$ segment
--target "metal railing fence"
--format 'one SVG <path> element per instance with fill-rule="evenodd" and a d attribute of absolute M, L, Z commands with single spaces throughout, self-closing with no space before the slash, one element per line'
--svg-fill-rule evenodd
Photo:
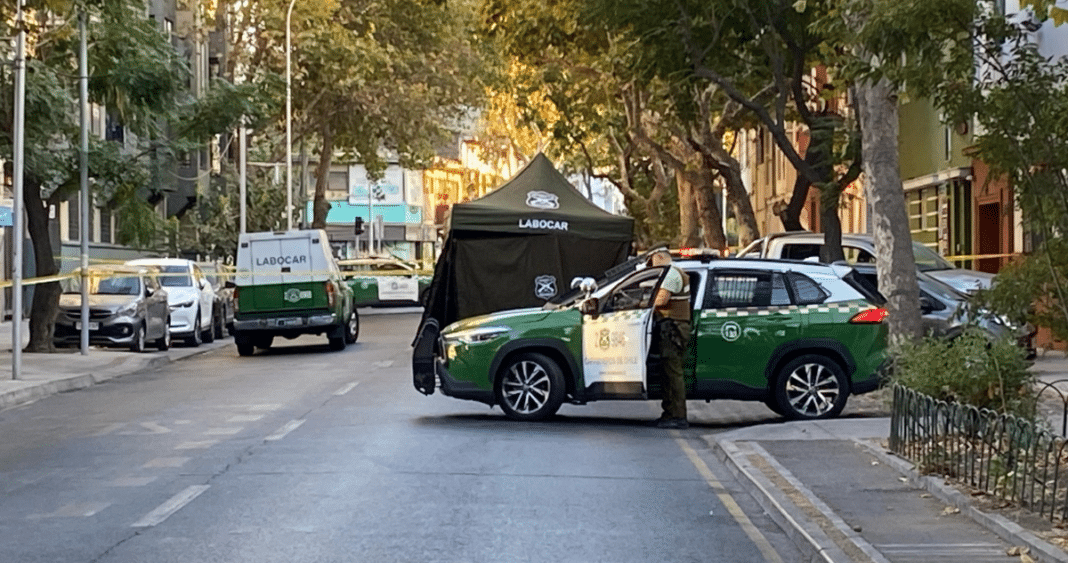
<path fill-rule="evenodd" d="M 896 454 L 912 461 L 925 473 L 944 475 L 1010 504 L 1022 507 L 1055 522 L 1068 522 L 1068 440 L 1027 419 L 962 404 L 942 401 L 899 385 L 894 385 L 889 448 Z"/>

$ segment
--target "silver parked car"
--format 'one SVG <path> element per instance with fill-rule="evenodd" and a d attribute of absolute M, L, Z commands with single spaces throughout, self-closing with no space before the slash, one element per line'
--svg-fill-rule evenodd
<path fill-rule="evenodd" d="M 89 315 L 88 324 L 90 343 L 96 345 L 129 347 L 132 351 L 143 352 L 149 343 L 160 350 L 167 350 L 171 343 L 169 326 L 170 318 L 166 291 L 160 285 L 156 268 L 140 266 L 90 266 L 88 270 L 89 296 Z M 75 270 L 75 277 L 63 280 L 63 293 L 60 298 L 59 309 L 55 324 L 54 341 L 57 346 L 76 346 L 80 344 L 82 324 L 81 281 L 80 270 Z"/>
<path fill-rule="evenodd" d="M 1033 359 L 1037 353 L 1032 340 L 1036 332 L 1033 326 L 1016 326 L 996 315 L 982 311 L 975 313 L 967 306 L 970 296 L 945 282 L 922 271 L 917 271 L 917 280 L 920 293 L 920 303 L 923 327 L 926 334 L 950 339 L 960 335 L 969 321 L 982 330 L 991 339 L 1012 338 L 1027 351 L 1028 359 Z M 853 267 L 859 276 L 877 287 L 877 270 L 874 264 L 854 264 Z"/>

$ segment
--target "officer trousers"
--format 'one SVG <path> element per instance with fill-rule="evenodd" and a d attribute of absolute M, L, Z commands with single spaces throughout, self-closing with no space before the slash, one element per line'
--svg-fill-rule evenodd
<path fill-rule="evenodd" d="M 691 331 L 689 322 L 676 320 L 669 318 L 662 318 L 657 321 L 657 326 L 664 373 L 662 409 L 664 418 L 686 419 L 687 415 L 686 406 L 686 393 L 683 367 Z"/>

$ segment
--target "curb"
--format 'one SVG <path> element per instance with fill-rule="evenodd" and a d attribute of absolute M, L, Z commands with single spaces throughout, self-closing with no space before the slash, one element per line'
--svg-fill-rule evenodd
<path fill-rule="evenodd" d="M 911 486 L 925 490 L 947 504 L 956 508 L 977 523 L 1006 541 L 1015 545 L 1028 547 L 1032 556 L 1045 563 L 1068 563 L 1068 553 L 999 514 L 987 513 L 975 507 L 967 496 L 948 484 L 942 478 L 921 474 L 915 470 L 915 465 L 884 450 L 879 444 L 854 438 L 854 442 L 877 458 L 882 463 L 891 467 L 907 479 Z"/>
<path fill-rule="evenodd" d="M 807 561 L 825 561 L 829 563 L 854 563 L 852 559 L 830 539 L 821 527 L 816 524 L 759 471 L 752 467 L 735 442 L 706 436 L 706 441 L 713 447 L 718 457 L 738 481 L 800 550 Z"/>
<path fill-rule="evenodd" d="M 147 358 L 116 358 L 104 366 L 82 373 L 73 374 L 53 380 L 36 382 L 23 388 L 0 393 L 0 410 L 27 404 L 55 394 L 87 388 L 100 383 L 132 374 L 147 371 L 155 371 L 169 364 L 216 350 L 224 347 L 224 345 L 201 347 L 174 359 L 168 354 Z"/>

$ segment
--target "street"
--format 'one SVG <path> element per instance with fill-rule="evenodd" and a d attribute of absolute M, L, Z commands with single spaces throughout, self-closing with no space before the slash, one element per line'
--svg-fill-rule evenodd
<path fill-rule="evenodd" d="M 710 451 L 702 435 L 778 419 L 759 403 L 692 404 L 694 426 L 684 431 L 662 431 L 645 424 L 660 413 L 655 402 L 606 402 L 564 407 L 551 422 L 518 424 L 482 404 L 420 394 L 412 388 L 410 343 L 420 316 L 416 314 L 363 315 L 359 342 L 338 353 L 329 351 L 324 337 L 277 340 L 272 349 L 241 358 L 232 344 L 152 372 L 129 376 L 0 412 L 0 488 L 0 561 L 20 563 L 430 561 L 573 561 L 577 562 L 714 561 L 801 561 L 795 548 Z"/>

